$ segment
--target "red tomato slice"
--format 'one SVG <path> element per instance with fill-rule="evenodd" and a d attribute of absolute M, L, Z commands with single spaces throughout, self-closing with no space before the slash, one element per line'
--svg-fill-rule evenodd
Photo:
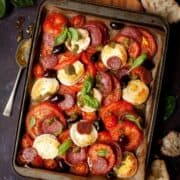
<path fill-rule="evenodd" d="M 68 22 L 67 18 L 63 15 L 58 13 L 51 13 L 47 15 L 43 24 L 43 31 L 47 33 L 49 33 L 55 36 L 59 34 L 62 30 L 63 28 Z"/>
<path fill-rule="evenodd" d="M 138 128 L 136 124 L 127 120 L 126 120 L 121 123 L 117 124 L 119 125 L 115 127 L 115 128 L 110 131 L 111 136 L 114 141 L 118 141 L 119 140 L 121 136 L 125 136 L 126 139 L 127 137 L 127 142 L 124 144 L 123 145 L 125 149 L 125 150 L 129 151 L 133 151 L 137 149 L 141 143 L 143 138 L 143 132 Z"/>
<path fill-rule="evenodd" d="M 101 142 L 105 142 L 105 143 L 113 141 L 112 140 L 112 138 L 109 132 L 105 130 L 98 133 L 98 140 L 96 141 Z"/>
<path fill-rule="evenodd" d="M 42 121 L 43 121 L 50 118 L 57 118 L 65 127 L 66 125 L 66 121 L 63 114 L 60 109 L 59 107 L 54 104 L 47 102 L 43 102 L 41 103 L 30 108 L 30 109 L 26 117 L 26 127 L 27 131 L 32 138 L 34 139 L 37 135 L 41 134 L 41 127 Z"/>
<path fill-rule="evenodd" d="M 58 140 L 62 143 L 69 139 L 70 139 L 70 133 L 69 129 L 64 131 L 58 136 Z"/>
<path fill-rule="evenodd" d="M 152 72 L 148 70 L 144 67 L 142 66 L 141 66 L 134 68 L 131 72 L 132 76 L 133 74 L 138 76 L 141 80 L 142 81 L 147 84 L 150 84 L 153 79 L 152 76 Z"/>
<path fill-rule="evenodd" d="M 102 119 L 103 121 L 106 117 L 106 116 L 112 113 L 117 116 L 119 116 L 123 113 L 127 111 L 134 111 L 134 110 L 133 106 L 129 103 L 125 101 L 121 100 L 116 102 L 115 102 L 101 108 L 100 111 L 100 116 Z"/>
<path fill-rule="evenodd" d="M 56 70 L 62 69 L 63 68 L 69 65 L 74 63 L 76 61 L 80 59 L 81 54 L 75 54 L 71 52 L 66 52 L 58 56 L 58 64 L 53 68 Z"/>
<path fill-rule="evenodd" d="M 45 71 L 44 70 L 43 66 L 39 63 L 35 65 L 33 69 L 33 73 L 36 78 L 44 77 L 43 76 Z"/>
<path fill-rule="evenodd" d="M 157 51 L 157 44 L 155 39 L 151 32 L 150 32 L 147 30 L 142 28 L 138 28 L 142 35 L 141 47 L 141 51 L 145 53 L 147 53 L 148 57 L 152 58 L 156 53 Z"/>
<path fill-rule="evenodd" d="M 82 112 L 82 115 L 84 120 L 93 121 L 97 120 L 97 117 L 96 112 Z"/>
<path fill-rule="evenodd" d="M 33 143 L 33 140 L 31 138 L 28 134 L 25 134 L 22 139 L 21 144 L 22 149 L 23 148 L 27 148 L 32 147 Z"/>
<path fill-rule="evenodd" d="M 43 162 L 43 164 L 46 169 L 53 170 L 57 168 L 58 167 L 58 163 L 53 159 L 44 159 Z"/>
<path fill-rule="evenodd" d="M 85 24 L 86 19 L 85 16 L 81 15 L 77 15 L 72 17 L 70 23 L 71 21 L 71 25 L 77 28 L 83 27 Z"/>
<path fill-rule="evenodd" d="M 124 45 L 124 47 L 126 47 L 128 51 L 130 57 L 134 58 L 138 57 L 138 54 L 139 56 L 141 50 L 140 46 L 138 42 L 132 38 L 121 34 L 121 32 L 120 32 L 115 36 L 114 41 L 115 41 Z"/>
<path fill-rule="evenodd" d="M 72 166 L 71 167 L 70 171 L 75 174 L 77 175 L 84 176 L 88 174 L 89 170 L 88 164 L 85 162 L 80 162 Z"/>
<path fill-rule="evenodd" d="M 111 169 L 114 165 L 116 161 L 114 152 L 113 151 L 110 145 L 109 145 L 102 143 L 96 143 L 91 146 L 90 147 L 88 153 L 88 162 L 90 169 L 91 173 L 97 175 L 103 175 L 110 171 Z"/>

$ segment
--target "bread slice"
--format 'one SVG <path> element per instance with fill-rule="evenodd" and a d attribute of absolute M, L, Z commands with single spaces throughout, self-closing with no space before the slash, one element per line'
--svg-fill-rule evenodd
<path fill-rule="evenodd" d="M 166 165 L 164 161 L 165 160 L 161 160 L 157 159 L 158 160 L 154 160 L 151 166 L 151 170 L 149 176 L 148 175 L 147 180 L 170 180 L 170 178 L 167 170 Z"/>
<path fill-rule="evenodd" d="M 147 12 L 153 13 L 161 16 L 167 19 L 169 21 L 167 22 L 174 23 L 180 21 L 180 7 L 176 1 L 174 0 L 141 0 L 141 3 L 142 1 L 143 6 Z"/>
<path fill-rule="evenodd" d="M 172 131 L 162 139 L 162 143 L 161 150 L 162 154 L 166 155 L 167 156 L 173 157 L 178 156 L 180 155 L 180 133 L 179 133 L 175 131 Z"/>

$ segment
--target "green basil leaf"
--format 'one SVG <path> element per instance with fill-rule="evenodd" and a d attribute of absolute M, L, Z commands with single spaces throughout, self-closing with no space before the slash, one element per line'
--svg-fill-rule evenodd
<path fill-rule="evenodd" d="M 138 58 L 137 56 L 137 60 L 136 58 L 132 64 L 130 71 L 135 68 L 139 66 L 146 60 L 147 56 L 145 53 L 142 53 Z"/>
<path fill-rule="evenodd" d="M 174 96 L 167 96 L 165 99 L 165 106 L 163 120 L 167 120 L 173 113 L 175 109 L 176 105 L 176 97 Z"/>
<path fill-rule="evenodd" d="M 63 31 L 55 38 L 55 45 L 59 45 L 63 43 L 64 43 L 67 38 L 68 29 L 65 27 Z"/>
<path fill-rule="evenodd" d="M 31 129 L 36 123 L 36 121 L 35 117 L 32 116 L 30 119 L 30 125 Z"/>
<path fill-rule="evenodd" d="M 82 94 L 86 94 L 90 93 L 91 89 L 92 90 L 94 83 L 94 79 L 90 76 L 88 76 L 85 80 L 83 84 L 83 87 L 81 91 Z"/>
<path fill-rule="evenodd" d="M 78 30 L 72 27 L 69 28 L 69 32 L 71 35 L 71 39 L 74 41 L 78 41 L 79 39 L 79 34 Z"/>
<path fill-rule="evenodd" d="M 100 104 L 97 99 L 93 97 L 86 94 L 82 96 L 83 98 L 83 100 L 84 104 L 90 107 L 97 109 L 99 108 Z"/>
<path fill-rule="evenodd" d="M 64 155 L 67 151 L 72 145 L 72 141 L 69 139 L 67 140 L 58 147 L 58 151 L 59 155 Z"/>
<path fill-rule="evenodd" d="M 109 151 L 105 149 L 102 149 L 97 152 L 98 156 L 104 157 L 108 155 Z"/>
<path fill-rule="evenodd" d="M 137 117 L 131 114 L 128 114 L 124 116 L 130 121 L 134 123 L 138 126 L 139 129 L 143 129 L 142 128 L 140 124 L 140 119 Z"/>
<path fill-rule="evenodd" d="M 25 7 L 34 5 L 34 1 L 36 0 L 11 0 L 11 3 L 16 7 Z"/>

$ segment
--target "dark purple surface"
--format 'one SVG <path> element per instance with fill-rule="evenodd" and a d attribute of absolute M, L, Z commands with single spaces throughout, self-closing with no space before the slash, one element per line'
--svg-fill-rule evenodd
<path fill-rule="evenodd" d="M 0 21 L 0 122 L 0 134 L 1 132 L 0 141 L 0 179 L 5 180 L 18 180 L 29 179 L 27 178 L 23 178 L 16 174 L 12 167 L 12 157 L 15 139 L 15 137 L 18 119 L 20 109 L 21 99 L 23 91 L 24 79 L 25 72 L 24 72 L 19 85 L 18 88 L 13 109 L 13 115 L 9 118 L 3 117 L 2 113 L 11 91 L 18 71 L 18 67 L 15 62 L 15 53 L 17 45 L 16 39 L 17 31 L 15 27 L 15 23 L 18 16 L 23 15 L 27 18 L 24 24 L 24 28 L 35 20 L 37 5 L 29 8 L 17 9 L 12 9 L 11 13 L 7 17 Z M 159 152 L 157 144 L 159 137 L 163 137 L 168 131 L 175 129 L 180 131 L 180 98 L 178 98 L 177 105 L 175 112 L 171 118 L 165 122 L 162 119 L 163 99 L 166 94 L 171 95 L 175 95 L 180 96 L 180 33 L 180 23 L 171 26 L 170 41 L 168 51 L 168 56 L 166 65 L 164 81 L 161 95 L 161 99 L 159 107 L 159 111 L 157 120 L 157 124 L 155 128 L 155 135 L 153 141 L 152 155 Z M 171 174 L 173 180 L 180 180 L 180 158 L 166 158 L 162 156 L 161 157 L 166 159 L 168 169 Z"/>

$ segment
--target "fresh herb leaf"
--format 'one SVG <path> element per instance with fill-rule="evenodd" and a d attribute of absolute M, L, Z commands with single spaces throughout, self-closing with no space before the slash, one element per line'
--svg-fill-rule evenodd
<path fill-rule="evenodd" d="M 124 116 L 130 121 L 134 123 L 138 126 L 139 129 L 143 129 L 142 128 L 140 124 L 140 118 L 135 116 L 131 114 L 128 114 Z"/>
<path fill-rule="evenodd" d="M 67 38 L 68 29 L 65 27 L 63 31 L 55 38 L 55 45 L 59 45 L 63 43 L 64 43 Z"/>
<path fill-rule="evenodd" d="M 86 94 L 84 95 L 83 96 L 83 103 L 88 106 L 93 108 L 98 109 L 100 105 L 100 104 L 97 99 L 93 97 Z"/>
<path fill-rule="evenodd" d="M 173 113 L 175 109 L 176 105 L 176 97 L 174 96 L 167 96 L 165 99 L 165 108 L 164 113 L 163 120 L 167 120 Z"/>
<path fill-rule="evenodd" d="M 30 119 L 30 125 L 31 129 L 36 123 L 36 121 L 35 117 L 32 116 Z"/>
<path fill-rule="evenodd" d="M 108 155 L 109 151 L 105 149 L 102 149 L 97 152 L 98 156 L 104 157 Z"/>
<path fill-rule="evenodd" d="M 144 53 L 143 53 L 138 57 L 136 58 L 132 64 L 130 71 L 135 68 L 139 66 L 147 59 L 147 55 Z"/>
<path fill-rule="evenodd" d="M 78 41 L 79 39 L 79 34 L 78 30 L 72 27 L 70 27 L 68 32 L 71 34 L 71 39 L 74 41 Z"/>
<path fill-rule="evenodd" d="M 92 90 L 94 83 L 94 79 L 90 76 L 88 76 L 85 80 L 83 84 L 83 87 L 81 91 L 82 94 L 86 94 L 90 93 L 91 89 Z"/>
<path fill-rule="evenodd" d="M 58 151 L 59 155 L 64 155 L 68 149 L 72 146 L 72 141 L 69 139 L 67 140 L 59 146 Z"/>

